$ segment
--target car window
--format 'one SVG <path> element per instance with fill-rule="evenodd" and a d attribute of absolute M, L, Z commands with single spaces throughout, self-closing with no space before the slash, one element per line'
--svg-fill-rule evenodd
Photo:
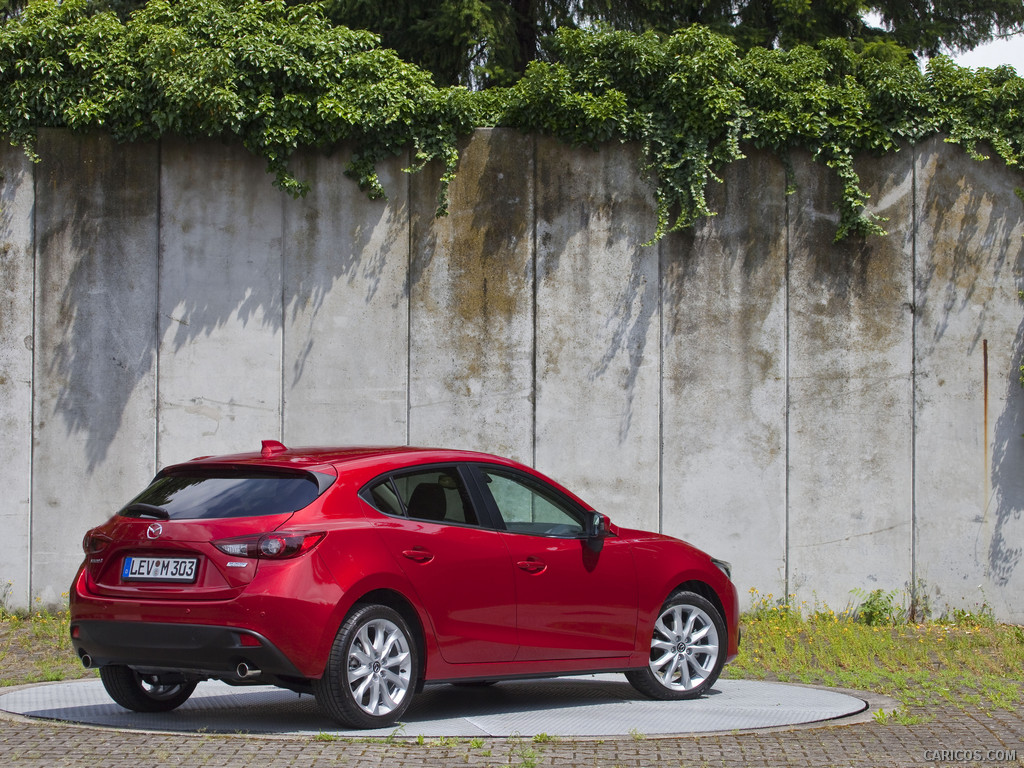
<path fill-rule="evenodd" d="M 388 478 L 371 487 L 368 492 L 372 500 L 373 505 L 383 512 L 388 514 L 401 516 L 404 514 L 401 501 L 391 482 L 390 478 Z"/>
<path fill-rule="evenodd" d="M 512 532 L 546 536 L 573 538 L 581 536 L 584 531 L 581 514 L 552 491 L 543 487 L 539 482 L 515 474 L 488 468 L 481 468 L 481 474 L 507 530 Z"/>
<path fill-rule="evenodd" d="M 216 470 L 195 470 L 162 475 L 117 514 L 124 517 L 154 517 L 160 519 L 204 519 L 263 516 L 294 512 L 312 503 L 319 495 L 318 483 L 308 475 L 283 474 L 242 470 L 220 469 Z"/>
<path fill-rule="evenodd" d="M 474 525 L 478 522 L 467 492 L 457 470 L 451 467 L 396 474 L 385 478 L 370 486 L 368 490 L 369 501 L 378 509 L 387 514 L 405 516 L 413 519 Z"/>

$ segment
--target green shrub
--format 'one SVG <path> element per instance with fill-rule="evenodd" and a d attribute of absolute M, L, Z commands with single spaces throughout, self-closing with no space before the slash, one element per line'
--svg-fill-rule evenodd
<path fill-rule="evenodd" d="M 670 35 L 628 33 L 604 27 L 588 30 L 559 29 L 547 42 L 544 55 L 514 85 L 474 93 L 460 87 L 436 88 L 429 73 L 396 57 L 373 34 L 332 26 L 317 3 L 288 6 L 281 0 L 151 0 L 123 22 L 113 13 L 94 12 L 86 0 L 31 0 L 23 12 L 0 26 L 0 132 L 31 153 L 36 129 L 45 127 L 108 131 L 119 141 L 145 141 L 168 135 L 233 139 L 264 159 L 278 186 L 297 196 L 308 187 L 289 172 L 288 161 L 299 146 L 329 151 L 344 141 L 355 149 L 348 171 L 371 196 L 384 195 L 375 171 L 379 160 L 409 150 L 414 171 L 434 159 L 443 162 L 442 200 L 457 163 L 457 139 L 478 127 L 505 126 L 548 134 L 574 145 L 596 146 L 608 142 L 638 142 L 642 148 L 642 171 L 657 190 L 656 238 L 712 214 L 704 192 L 727 164 L 742 158 L 744 143 L 786 156 L 803 148 L 835 172 L 842 184 L 837 238 L 883 233 L 882 222 L 865 212 L 866 197 L 853 164 L 858 152 L 888 153 L 940 133 L 982 161 L 983 143 L 1010 166 L 1019 164 L 1024 146 L 1024 124 L 1019 115 L 1024 83 L 1009 67 L 973 72 L 938 56 L 923 73 L 907 51 L 893 45 L 833 40 L 786 50 L 754 49 L 744 55 L 730 39 L 697 24 Z"/>
<path fill-rule="evenodd" d="M 853 614 L 856 620 L 870 627 L 891 626 L 899 622 L 900 617 L 903 612 L 901 607 L 896 605 L 895 601 L 900 592 L 897 590 L 887 592 L 881 589 L 875 589 L 869 592 L 859 589 L 855 589 L 850 591 L 860 600 L 859 605 L 854 609 Z"/>

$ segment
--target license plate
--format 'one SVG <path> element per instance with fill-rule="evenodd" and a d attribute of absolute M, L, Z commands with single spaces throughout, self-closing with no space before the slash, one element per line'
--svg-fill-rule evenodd
<path fill-rule="evenodd" d="M 122 572 L 122 579 L 126 581 L 145 581 L 178 582 L 190 583 L 196 581 L 197 563 L 197 558 L 149 557 L 126 557 Z"/>

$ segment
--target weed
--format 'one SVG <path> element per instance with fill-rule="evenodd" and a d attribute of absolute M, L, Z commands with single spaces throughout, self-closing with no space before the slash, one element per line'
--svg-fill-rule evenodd
<path fill-rule="evenodd" d="M 942 617 L 943 621 L 957 626 L 978 628 L 983 627 L 993 627 L 997 624 L 990 606 L 983 602 L 973 610 L 962 608 L 954 608 Z"/>
<path fill-rule="evenodd" d="M 896 606 L 895 601 L 899 594 L 897 590 L 886 592 L 881 589 L 876 589 L 868 593 L 860 589 L 855 589 L 850 592 L 860 600 L 859 604 L 853 612 L 857 620 L 871 627 L 891 626 L 897 623 L 901 617 L 902 609 Z"/>
<path fill-rule="evenodd" d="M 333 734 L 327 733 L 321 731 L 313 737 L 314 741 L 319 742 L 332 742 L 337 741 L 337 736 Z"/>
<path fill-rule="evenodd" d="M 0 619 L 5 618 L 9 615 L 8 605 L 13 586 L 13 582 L 8 579 L 0 588 Z"/>
<path fill-rule="evenodd" d="M 932 615 L 932 608 L 927 586 L 923 579 L 918 578 L 912 585 L 909 585 L 910 597 L 910 603 L 907 618 L 908 622 L 914 624 L 924 623 L 930 619 Z"/>
<path fill-rule="evenodd" d="M 891 723 L 899 725 L 912 725 L 926 722 L 930 719 L 926 716 L 910 714 L 906 708 L 900 708 L 887 712 L 883 709 L 876 711 L 872 717 L 875 722 L 882 725 L 887 725 Z"/>
<path fill-rule="evenodd" d="M 519 768 L 535 768 L 539 760 L 540 753 L 528 745 L 523 743 L 520 734 L 517 732 L 508 738 L 510 750 L 510 765 L 511 763 L 511 758 L 519 758 Z"/>

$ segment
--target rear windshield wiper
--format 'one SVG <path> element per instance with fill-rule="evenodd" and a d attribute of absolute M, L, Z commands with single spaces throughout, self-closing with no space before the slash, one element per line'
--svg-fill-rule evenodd
<path fill-rule="evenodd" d="M 170 519 L 170 515 L 167 510 L 159 506 L 143 503 L 133 503 L 121 511 L 120 515 L 125 517 L 144 518 L 150 518 L 166 520 Z"/>

